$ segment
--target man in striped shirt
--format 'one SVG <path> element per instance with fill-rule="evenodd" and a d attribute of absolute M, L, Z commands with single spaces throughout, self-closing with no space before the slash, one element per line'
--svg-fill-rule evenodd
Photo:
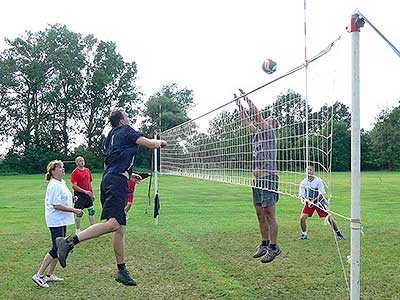
<path fill-rule="evenodd" d="M 279 181 L 277 163 L 277 150 L 278 142 L 277 135 L 278 121 L 272 116 L 264 118 L 251 100 L 247 96 L 243 98 L 247 103 L 249 107 L 250 115 L 254 116 L 256 122 L 253 123 L 247 112 L 243 107 L 239 100 L 236 102 L 243 122 L 246 127 L 253 135 L 252 145 L 253 147 L 253 157 L 254 161 L 253 172 L 254 177 L 252 189 L 253 195 L 253 201 L 258 219 L 260 233 L 262 240 L 253 258 L 257 258 L 261 257 L 261 263 L 267 263 L 271 262 L 282 252 L 277 243 L 278 231 L 278 225 L 275 213 L 275 206 L 279 199 L 278 191 L 279 185 Z M 239 91 L 244 94 L 242 90 Z"/>

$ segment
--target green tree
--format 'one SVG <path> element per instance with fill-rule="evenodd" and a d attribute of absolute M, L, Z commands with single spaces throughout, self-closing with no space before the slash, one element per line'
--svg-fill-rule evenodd
<path fill-rule="evenodd" d="M 84 79 L 81 91 L 82 95 L 78 106 L 79 110 L 79 118 L 82 122 L 83 126 L 81 130 L 87 144 L 88 149 L 95 153 L 101 152 L 101 145 L 103 137 L 102 133 L 107 122 L 108 117 L 112 109 L 119 107 L 125 109 L 134 123 L 139 111 L 139 105 L 141 102 L 140 94 L 137 89 L 136 80 L 137 69 L 135 62 L 125 62 L 120 54 L 116 50 L 116 44 L 113 42 L 106 42 L 98 40 L 92 36 L 87 36 L 81 41 L 85 45 L 84 52 L 85 58 Z"/>
<path fill-rule="evenodd" d="M 144 119 L 141 124 L 141 128 L 144 133 L 151 136 L 155 130 L 161 130 L 161 132 L 180 124 L 189 120 L 189 113 L 193 107 L 193 91 L 185 88 L 180 89 L 176 83 L 170 83 L 172 84 L 164 85 L 162 88 L 149 98 L 145 105 L 143 112 Z"/>
<path fill-rule="evenodd" d="M 374 154 L 371 143 L 371 137 L 369 132 L 367 132 L 363 129 L 361 129 L 361 170 L 373 170 L 377 168 L 377 166 L 375 162 L 374 161 Z"/>
<path fill-rule="evenodd" d="M 165 85 L 158 91 L 151 96 L 149 98 L 146 102 L 143 111 L 143 120 L 140 126 L 145 135 L 152 137 L 155 131 L 164 131 L 189 120 L 189 113 L 193 107 L 193 91 L 185 88 L 180 89 L 176 83 L 172 83 Z M 137 159 L 137 165 L 148 168 L 151 164 L 151 151 L 145 149 L 141 149 L 138 154 Z"/>
<path fill-rule="evenodd" d="M 381 111 L 373 128 L 369 133 L 372 151 L 374 156 L 373 160 L 375 164 L 381 168 L 389 170 L 400 170 L 400 155 L 399 157 L 400 149 L 400 106 L 399 106 Z"/>
<path fill-rule="evenodd" d="M 98 40 L 91 35 L 86 36 L 70 31 L 63 24 L 49 25 L 44 31 L 34 32 L 27 31 L 24 35 L 14 39 L 6 39 L 7 48 L 0 54 L 0 120 L 1 124 L 0 135 L 12 136 L 15 156 L 7 155 L 15 161 L 16 156 L 21 162 L 26 155 L 40 161 L 33 153 L 46 157 L 46 153 L 62 153 L 64 158 L 69 156 L 74 138 L 78 133 L 86 140 L 88 150 L 99 157 L 101 150 L 102 132 L 106 124 L 110 111 L 116 107 L 125 108 L 134 120 L 138 112 L 138 106 L 140 99 L 135 82 L 137 70 L 134 62 L 125 62 L 121 55 L 117 53 L 115 43 Z"/>

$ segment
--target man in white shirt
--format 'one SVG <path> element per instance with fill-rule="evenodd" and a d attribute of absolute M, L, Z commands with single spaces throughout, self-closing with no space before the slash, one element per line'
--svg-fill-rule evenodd
<path fill-rule="evenodd" d="M 307 218 L 312 216 L 316 210 L 320 218 L 326 218 L 329 223 L 333 228 L 337 235 L 339 239 L 344 240 L 345 238 L 339 229 L 337 223 L 329 212 L 328 204 L 324 196 L 325 192 L 324 185 L 323 181 L 318 177 L 314 175 L 314 166 L 307 166 L 307 178 L 303 179 L 300 185 L 299 192 L 299 196 L 304 199 L 304 206 L 302 212 L 300 216 L 300 224 L 302 232 L 299 238 L 301 240 L 307 240 L 307 229 L 306 222 Z"/>

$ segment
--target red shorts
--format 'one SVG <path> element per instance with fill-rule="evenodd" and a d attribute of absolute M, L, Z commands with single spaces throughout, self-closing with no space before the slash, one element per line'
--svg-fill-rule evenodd
<path fill-rule="evenodd" d="M 128 180 L 128 192 L 126 198 L 126 204 L 132 204 L 134 201 L 134 195 L 136 183 L 130 180 Z"/>
<path fill-rule="evenodd" d="M 126 204 L 133 204 L 134 200 L 134 194 L 132 193 L 128 193 L 128 195 L 126 197 Z"/>
<path fill-rule="evenodd" d="M 319 203 L 319 206 L 321 207 L 325 210 L 323 210 L 320 208 L 312 204 L 310 208 L 308 205 L 309 204 L 305 204 L 303 209 L 302 212 L 302 213 L 307 214 L 310 218 L 313 214 L 316 210 L 320 218 L 322 218 L 328 216 L 328 214 L 326 211 L 330 211 L 324 200 Z"/>

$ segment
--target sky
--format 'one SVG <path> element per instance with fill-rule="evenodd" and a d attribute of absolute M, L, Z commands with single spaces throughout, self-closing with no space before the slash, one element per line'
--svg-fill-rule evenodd
<path fill-rule="evenodd" d="M 0 20 L 0 51 L 5 47 L 4 38 L 15 38 L 27 30 L 34 31 L 44 30 L 48 24 L 60 23 L 66 25 L 70 30 L 84 34 L 93 34 L 99 39 L 115 41 L 119 52 L 126 61 L 136 61 L 138 68 L 138 83 L 145 99 L 166 84 L 175 82 L 182 88 L 192 89 L 196 106 L 190 116 L 195 117 L 223 104 L 232 99 L 232 94 L 238 87 L 251 90 L 269 81 L 304 62 L 304 17 L 303 0 L 248 0 L 244 1 L 228 0 L 213 0 L 191 1 L 185 0 L 108 1 L 74 0 L 65 1 L 47 0 L 13 0 L 2 3 L 2 16 Z M 309 57 L 319 51 L 344 32 L 349 40 L 350 35 L 345 33 L 353 12 L 358 8 L 396 47 L 400 49 L 400 20 L 398 16 L 400 1 L 394 0 L 307 0 L 307 52 Z M 370 129 L 379 111 L 383 108 L 398 105 L 400 94 L 399 75 L 400 59 L 366 23 L 361 32 L 361 127 Z M 348 59 L 339 55 L 349 56 L 352 50 L 348 47 L 337 55 L 337 68 L 349 75 L 351 71 Z M 271 58 L 278 63 L 278 69 L 272 76 L 262 72 L 261 64 L 265 58 Z M 345 92 L 342 101 L 351 107 L 350 93 Z M 336 85 L 336 90 L 344 91 L 348 86 Z"/>

